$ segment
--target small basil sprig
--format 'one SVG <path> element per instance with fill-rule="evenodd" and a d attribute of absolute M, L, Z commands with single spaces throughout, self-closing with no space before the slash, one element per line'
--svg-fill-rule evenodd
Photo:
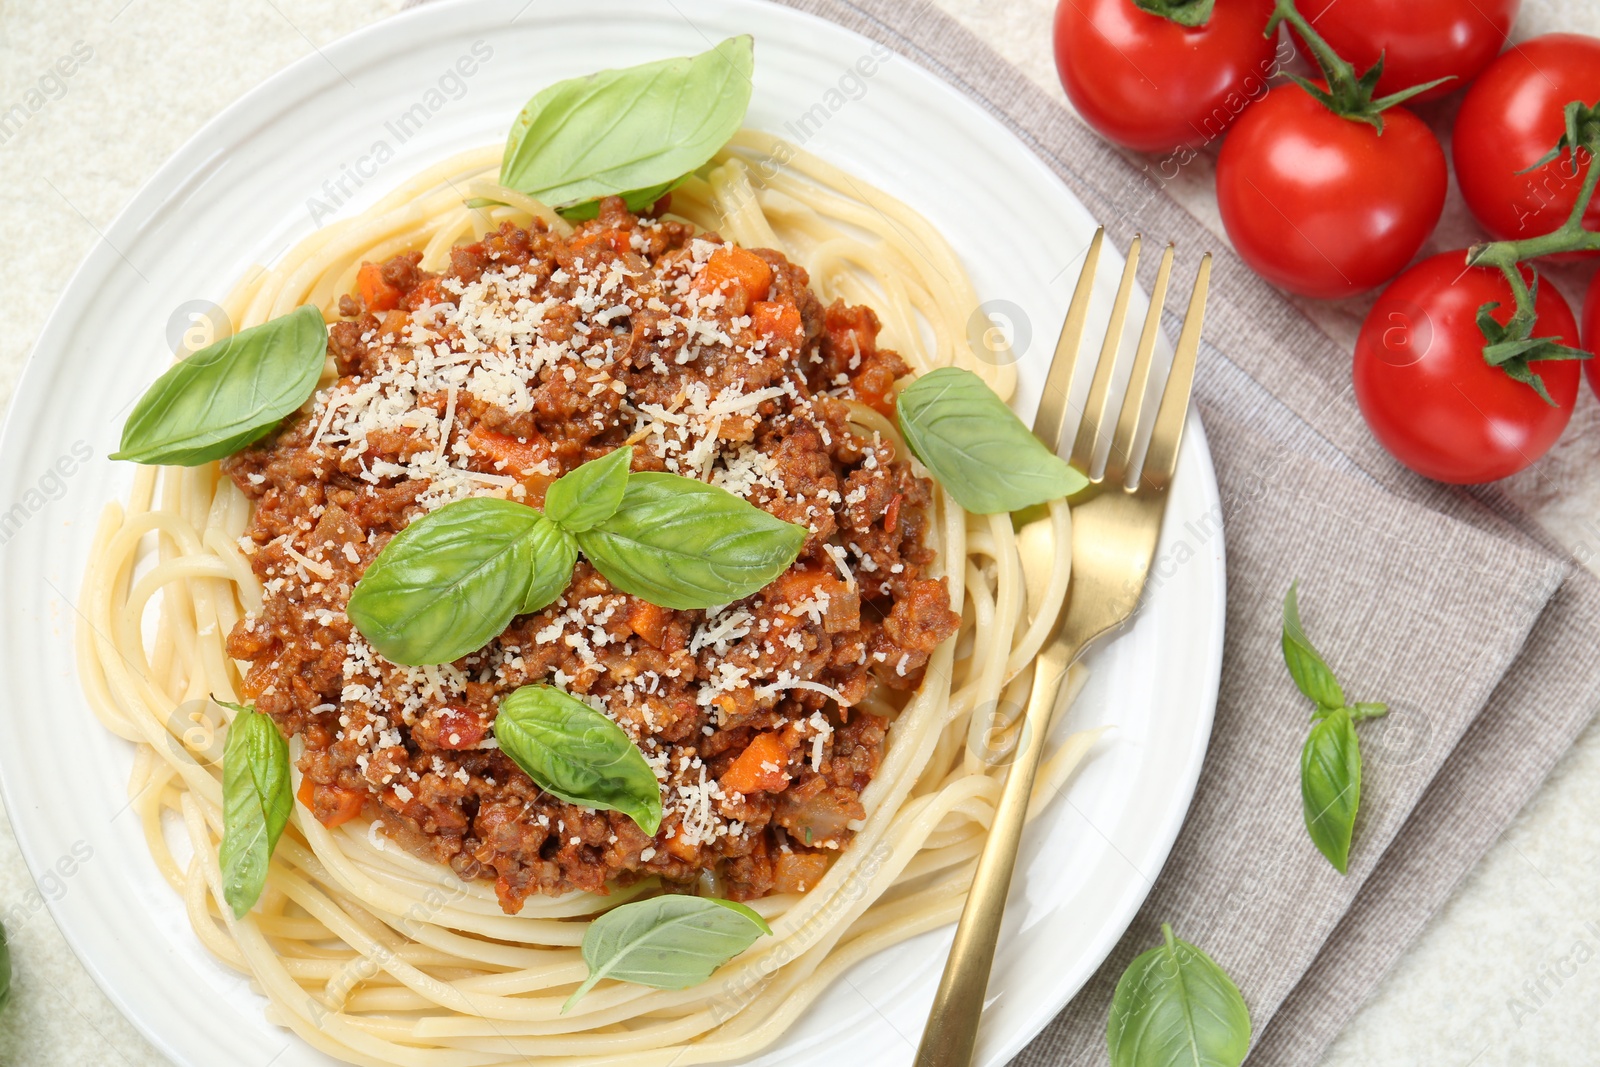
<path fill-rule="evenodd" d="M 218 854 L 225 898 L 237 918 L 242 918 L 258 900 L 265 883 L 270 857 L 290 816 L 293 804 L 287 743 L 270 717 L 250 707 L 216 701 L 237 712 L 228 729 L 223 760 L 223 834 Z"/>
<path fill-rule="evenodd" d="M 357 584 L 347 606 L 348 616 L 373 647 L 390 661 L 413 666 L 449 662 L 478 649 L 504 630 L 514 616 L 538 611 L 554 600 L 569 584 L 579 548 L 616 588 L 669 608 L 703 610 L 753 594 L 784 571 L 799 553 L 807 529 L 781 520 L 718 487 L 664 472 L 629 473 L 632 449 L 626 445 L 559 478 L 547 488 L 545 512 L 513 502 L 481 497 L 452 503 L 413 522 L 384 547 Z"/>
<path fill-rule="evenodd" d="M 209 345 L 171 367 L 147 389 L 124 424 L 120 448 L 110 458 L 148 464 L 194 466 L 225 457 L 272 432 L 285 417 L 302 406 L 313 393 L 326 362 L 327 327 L 318 308 L 308 305 Z"/>
<path fill-rule="evenodd" d="M 621 905 L 593 921 L 585 934 L 581 949 L 590 974 L 563 1005 L 562 1014 L 569 1010 L 604 977 L 671 991 L 703 983 L 718 968 L 772 930 L 760 915 L 745 905 L 715 898 L 669 895 Z"/>
<path fill-rule="evenodd" d="M 630 817 L 645 833 L 655 835 L 664 815 L 657 776 L 632 740 L 616 723 L 584 702 L 551 685 L 537 684 L 522 686 L 502 700 L 493 727 L 500 748 L 542 789 L 568 802 L 591 808 L 617 810 Z"/>
<path fill-rule="evenodd" d="M 1175 937 L 1169 924 L 1162 924 L 1163 944 L 1136 957 L 1121 976 L 1113 995 L 1107 1027 L 1108 1050 L 1112 1067 L 1239 1067 L 1249 1050 L 1251 1024 L 1248 1009 L 1233 980 L 1197 946 Z"/>
<path fill-rule="evenodd" d="M 1314 845 L 1342 875 L 1347 869 L 1361 789 L 1361 761 L 1355 723 L 1387 714 L 1387 704 L 1362 702 L 1347 706 L 1342 687 L 1304 632 L 1297 607 L 1297 582 L 1292 584 L 1284 600 L 1282 646 L 1286 666 L 1298 689 L 1316 705 L 1312 713 L 1313 727 L 1303 747 L 1301 758 L 1301 784 L 1305 823 Z"/>
<path fill-rule="evenodd" d="M 596 200 L 607 195 L 622 195 L 631 211 L 643 210 L 718 151 L 740 127 L 749 106 L 754 60 L 752 38 L 747 35 L 726 39 L 707 52 L 598 73 L 556 83 L 539 92 L 522 109 L 508 136 L 499 183 L 552 204 L 570 218 L 594 217 Z"/>
<path fill-rule="evenodd" d="M 898 393 L 896 404 L 898 423 L 909 447 L 962 508 L 977 515 L 1011 512 L 1076 493 L 1088 485 L 1088 479 L 1046 448 L 978 376 L 961 368 L 945 367 L 924 374 Z"/>

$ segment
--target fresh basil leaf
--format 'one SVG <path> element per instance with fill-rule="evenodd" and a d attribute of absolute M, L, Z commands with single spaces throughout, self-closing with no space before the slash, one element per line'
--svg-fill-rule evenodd
<path fill-rule="evenodd" d="M 408 665 L 448 663 L 477 650 L 502 631 L 529 599 L 534 563 L 531 536 L 545 521 L 535 509 L 515 502 L 491 498 L 474 498 L 451 503 L 414 521 L 391 540 L 368 567 L 349 599 L 346 612 L 364 638 L 390 662 Z M 571 579 L 569 566 L 562 587 Z"/>
<path fill-rule="evenodd" d="M 501 749 L 543 790 L 569 802 L 591 808 L 617 810 L 633 819 L 646 834 L 656 834 L 663 815 L 659 784 L 654 772 L 632 740 L 617 724 L 586 703 L 551 685 L 522 686 L 502 700 L 492 729 Z"/>
<path fill-rule="evenodd" d="M 544 510 L 546 517 L 569 532 L 576 533 L 587 530 L 611 517 L 620 505 L 627 486 L 632 455 L 632 446 L 624 446 L 600 458 L 583 464 L 557 479 L 547 487 Z"/>
<path fill-rule="evenodd" d="M 10 952 L 4 927 L 0 924 L 0 1010 L 3 1010 L 9 1001 L 11 993 L 11 965 Z"/>
<path fill-rule="evenodd" d="M 608 195 L 628 195 L 631 209 L 640 211 L 680 178 L 709 160 L 737 131 L 749 106 L 754 60 L 752 39 L 748 35 L 728 39 L 696 56 L 670 59 L 559 82 L 539 92 L 528 102 L 511 129 L 503 159 L 499 183 L 566 210 Z"/>
<path fill-rule="evenodd" d="M 578 550 L 576 541 L 571 535 L 546 518 L 542 518 L 529 533 L 531 576 L 519 609 L 520 615 L 535 612 L 554 602 L 571 583 Z"/>
<path fill-rule="evenodd" d="M 218 854 L 225 898 L 237 918 L 242 918 L 257 901 L 265 884 L 270 857 L 288 820 L 293 804 L 287 743 L 270 717 L 249 707 L 217 701 L 236 712 L 228 730 L 223 762 L 223 834 Z"/>
<path fill-rule="evenodd" d="M 604 977 L 671 991 L 687 988 L 705 981 L 718 968 L 772 930 L 750 907 L 724 900 L 680 895 L 667 895 L 621 905 L 592 921 L 583 939 L 582 952 L 590 974 L 562 1006 L 565 1014 Z"/>
<path fill-rule="evenodd" d="M 120 449 L 110 458 L 148 464 L 195 466 L 230 455 L 273 431 L 282 419 L 302 406 L 313 393 L 325 365 L 328 331 L 318 308 L 309 305 L 209 345 L 170 368 L 147 389 L 124 424 Z"/>
<path fill-rule="evenodd" d="M 1136 957 L 1122 974 L 1114 993 L 1106 1030 L 1111 1067 L 1239 1067 L 1249 1050 L 1251 1026 L 1248 1008 L 1232 979 L 1198 947 L 1175 937 L 1169 924 L 1162 924 L 1163 944 Z"/>
<path fill-rule="evenodd" d="M 978 376 L 961 368 L 943 367 L 921 376 L 899 392 L 896 405 L 899 426 L 910 448 L 963 509 L 976 514 L 1006 513 L 1076 493 L 1088 485 L 1086 477 L 1048 450 Z"/>
<path fill-rule="evenodd" d="M 807 536 L 806 528 L 780 520 L 719 487 L 669 473 L 643 472 L 630 475 L 620 508 L 604 522 L 577 535 L 580 546 L 593 565 L 617 588 L 665 608 L 703 609 L 726 604 L 756 592 L 782 573 L 794 561 Z"/>
<path fill-rule="evenodd" d="M 1346 873 L 1361 789 L 1361 763 L 1358 738 L 1348 709 L 1338 708 L 1314 724 L 1303 748 L 1301 760 L 1301 784 L 1305 823 L 1313 843 L 1341 874 Z"/>
<path fill-rule="evenodd" d="M 1282 652 L 1289 672 L 1300 691 L 1324 710 L 1343 707 L 1345 703 L 1343 691 L 1331 670 L 1310 642 L 1301 624 L 1297 603 L 1297 582 L 1293 582 L 1285 598 L 1283 608 Z"/>

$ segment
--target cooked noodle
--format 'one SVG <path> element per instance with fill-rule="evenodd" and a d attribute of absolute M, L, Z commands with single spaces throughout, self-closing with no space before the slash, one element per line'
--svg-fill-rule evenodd
<path fill-rule="evenodd" d="M 530 897 L 518 916 L 504 915 L 492 889 L 412 855 L 361 820 L 329 831 L 297 803 L 256 909 L 238 921 L 223 901 L 217 849 L 222 831 L 220 709 L 206 698 L 241 699 L 241 668 L 226 655 L 226 636 L 263 594 L 237 542 L 250 521 L 250 501 L 212 464 L 194 468 L 139 468 L 127 505 L 107 505 L 86 573 L 77 648 L 83 687 L 104 726 L 137 746 L 129 790 L 157 867 L 183 900 L 197 936 L 220 961 L 249 975 L 270 1003 L 269 1017 L 327 1053 L 356 1064 L 461 1067 L 518 1063 L 680 1065 L 742 1059 L 776 1040 L 841 972 L 869 954 L 956 919 L 991 817 L 1031 680 L 1029 666 L 1065 596 L 1070 558 L 1069 510 L 1061 501 L 1019 535 L 1008 516 L 970 516 L 939 491 L 929 533 L 962 628 L 930 658 L 924 683 L 900 711 L 875 693 L 861 710 L 895 716 L 882 764 L 863 795 L 865 823 L 822 881 L 808 892 L 752 901 L 775 931 L 695 987 L 675 992 L 605 981 L 565 1016 L 559 1008 L 588 971 L 579 953 L 587 917 L 653 889 L 651 880 L 601 896 Z M 954 363 L 978 372 L 1004 397 L 1014 390 L 1013 369 L 973 358 L 965 323 L 977 300 L 957 257 L 932 226 L 900 202 L 764 133 L 742 131 L 708 171 L 673 192 L 672 215 L 751 247 L 775 247 L 806 268 L 824 304 L 836 297 L 877 310 L 886 341 L 920 372 Z M 361 263 L 421 248 L 425 270 L 444 266 L 451 247 L 506 222 L 571 229 L 545 205 L 495 185 L 499 149 L 467 152 L 416 176 L 359 216 L 323 228 L 238 286 L 224 306 L 228 322 L 247 328 L 311 301 L 330 319 Z M 1042 766 L 1030 811 L 1036 816 L 1094 742 L 1093 733 L 1072 736 Z M 865 407 L 851 423 L 905 452 L 892 424 Z M 1084 680 L 1076 668 L 1067 685 L 1069 700 Z M 469 197 L 500 202 L 468 209 Z"/>

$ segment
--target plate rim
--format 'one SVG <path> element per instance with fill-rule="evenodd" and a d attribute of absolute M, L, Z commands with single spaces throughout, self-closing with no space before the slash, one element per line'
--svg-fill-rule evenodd
<path fill-rule="evenodd" d="M 480 0 L 430 0 L 359 27 L 293 61 L 251 87 L 201 125 L 144 180 L 95 241 L 59 291 L 20 372 L 0 432 L 0 456 L 18 456 L 18 403 L 40 388 L 37 382 L 46 372 L 40 353 L 60 349 L 71 327 L 69 302 L 96 274 L 115 269 L 115 259 L 123 259 L 118 241 L 159 216 L 169 202 L 182 198 L 217 151 L 206 150 L 206 141 L 260 112 L 290 109 L 306 91 L 294 89 L 306 71 L 329 61 L 325 55 L 367 46 L 370 38 L 403 31 L 409 23 L 444 17 L 441 12 L 480 6 Z M 1192 806 L 1214 723 L 1220 683 L 1226 620 L 1226 529 L 1219 526 L 1215 539 L 1207 545 L 1212 581 L 1219 593 L 1210 602 L 1209 646 L 1203 653 L 1209 668 L 1202 687 L 1203 722 L 1195 732 L 1180 791 L 1182 797 L 1150 854 L 1163 871 Z M 45 895 L 46 908 L 74 955 L 104 995 L 147 1041 L 175 1064 L 190 1062 L 145 1015 L 133 1010 L 129 1000 L 101 966 L 81 927 L 63 921 L 63 899 Z M 1009 1034 L 986 1050 L 984 1064 L 1005 1064 L 1039 1035 L 1082 987 L 1037 999 L 1036 1024 Z M 51 863 L 18 816 L 27 808 L 6 775 L 0 775 L 0 794 L 19 849 L 36 885 Z M 1221 499 L 1214 463 L 1198 407 L 1191 401 L 1185 433 L 1186 446 L 1198 463 L 1199 489 L 1204 503 L 1220 507 Z M 1141 890 L 1126 895 L 1122 915 L 1106 916 L 1094 943 L 1092 974 L 1104 964 L 1148 898 L 1155 881 L 1149 878 Z M 773 10 L 872 42 L 858 31 L 778 0 L 721 0 L 727 5 Z M 1080 196 L 1002 119 L 988 112 L 984 119 L 1033 158 L 1061 191 L 1086 211 Z M 897 57 L 989 112 L 988 104 L 907 53 L 896 50 Z M 21 476 L 15 463 L 0 464 L 0 489 Z"/>

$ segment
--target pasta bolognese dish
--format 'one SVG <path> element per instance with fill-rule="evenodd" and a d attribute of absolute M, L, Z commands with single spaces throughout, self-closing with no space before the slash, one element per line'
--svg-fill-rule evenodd
<path fill-rule="evenodd" d="M 830 164 L 743 124 L 752 42 L 736 37 L 703 54 L 556 83 L 529 101 L 504 146 L 468 152 L 417 175 L 364 211 L 318 230 L 237 286 L 222 307 L 236 331 L 174 363 L 131 412 L 117 457 L 139 464 L 128 501 L 106 506 L 88 569 L 77 646 L 84 689 L 104 725 L 137 747 L 130 792 L 153 856 L 207 949 L 261 990 L 272 1020 L 328 1054 L 356 1064 L 684 1064 L 735 1061 L 773 1043 L 837 975 L 869 954 L 957 918 L 1016 741 L 1034 657 L 1067 594 L 1071 495 L 1085 480 L 1031 437 L 1004 405 L 1015 384 L 1008 359 L 978 359 L 967 331 L 977 299 L 955 252 L 915 211 Z M 1047 803 L 1094 741 L 1089 733 L 1065 740 L 1041 769 L 1031 811 Z"/>

